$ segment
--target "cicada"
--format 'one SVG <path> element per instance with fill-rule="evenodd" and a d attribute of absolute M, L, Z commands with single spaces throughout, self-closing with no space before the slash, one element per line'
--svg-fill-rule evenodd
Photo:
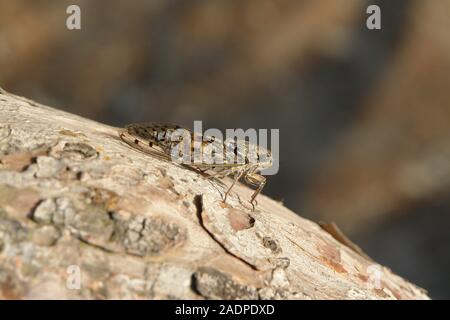
<path fill-rule="evenodd" d="M 201 136 L 199 140 L 195 133 L 178 125 L 157 123 L 136 123 L 128 125 L 119 132 L 120 138 L 132 147 L 144 152 L 170 161 L 174 161 L 199 170 L 211 177 L 223 178 L 227 176 L 234 176 L 233 182 L 224 194 L 223 201 L 225 202 L 234 185 L 242 178 L 248 184 L 257 187 L 249 200 L 254 210 L 256 203 L 256 198 L 263 188 L 267 179 L 259 173 L 263 170 L 271 167 L 273 160 L 269 150 L 256 144 L 252 144 L 248 141 L 232 139 L 224 141 L 212 136 Z M 215 159 L 201 157 L 200 162 L 196 153 L 200 150 L 202 155 L 207 153 Z M 185 139 L 189 140 L 187 145 Z"/>

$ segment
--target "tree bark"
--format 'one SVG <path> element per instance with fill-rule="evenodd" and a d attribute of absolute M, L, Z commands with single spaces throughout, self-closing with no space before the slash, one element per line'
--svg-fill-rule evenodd
<path fill-rule="evenodd" d="M 118 137 L 118 129 L 51 108 L 0 90 L 0 298 L 112 299 L 427 299 L 424 291 L 364 256 L 339 233 L 302 218 L 279 203 L 263 195 L 259 195 L 257 209 L 253 212 L 249 203 L 251 189 L 238 184 L 223 205 L 222 197 L 230 180 L 211 179 L 195 171 L 132 149 Z"/>

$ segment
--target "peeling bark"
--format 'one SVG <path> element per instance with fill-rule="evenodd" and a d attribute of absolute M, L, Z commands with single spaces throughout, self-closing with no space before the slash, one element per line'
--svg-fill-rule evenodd
<path fill-rule="evenodd" d="M 316 224 L 303 218 L 262 194 L 254 213 L 248 201 L 252 190 L 239 184 L 223 205 L 222 198 L 229 180 L 209 179 L 197 172 L 134 150 L 120 140 L 115 128 L 44 106 L 0 90 L 0 299 L 25 298 L 144 299 L 429 299 L 424 291 L 394 274 L 387 268 L 379 265 L 338 241 Z M 70 266 L 77 266 L 81 273 L 81 288 L 73 289 L 68 284 Z M 378 270 L 378 279 L 373 279 L 372 270 Z"/>

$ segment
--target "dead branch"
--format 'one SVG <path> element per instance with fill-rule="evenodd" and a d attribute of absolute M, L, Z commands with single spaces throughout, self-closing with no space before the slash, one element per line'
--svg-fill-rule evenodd
<path fill-rule="evenodd" d="M 0 94 L 0 298 L 70 298 L 93 299 L 99 298 L 196 299 L 212 298 L 223 299 L 428 299 L 425 292 L 338 241 L 318 225 L 299 216 L 279 203 L 264 196 L 259 196 L 257 210 L 253 213 L 248 202 L 252 190 L 240 185 L 233 189 L 225 206 L 221 201 L 227 185 L 180 166 L 134 150 L 120 140 L 115 128 L 60 111 L 8 93 L 2 90 Z M 75 286 L 78 274 L 82 283 Z"/>

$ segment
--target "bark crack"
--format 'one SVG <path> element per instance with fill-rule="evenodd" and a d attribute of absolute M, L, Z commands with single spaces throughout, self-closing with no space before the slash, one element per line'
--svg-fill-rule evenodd
<path fill-rule="evenodd" d="M 203 199 L 202 195 L 196 195 L 194 198 L 194 204 L 196 208 L 196 211 L 199 223 L 202 228 L 220 247 L 228 254 L 241 261 L 254 270 L 258 270 L 256 267 L 247 261 L 231 252 L 226 248 L 224 244 L 220 242 L 210 230 L 208 230 L 204 224 L 202 215 L 203 209 Z"/>

